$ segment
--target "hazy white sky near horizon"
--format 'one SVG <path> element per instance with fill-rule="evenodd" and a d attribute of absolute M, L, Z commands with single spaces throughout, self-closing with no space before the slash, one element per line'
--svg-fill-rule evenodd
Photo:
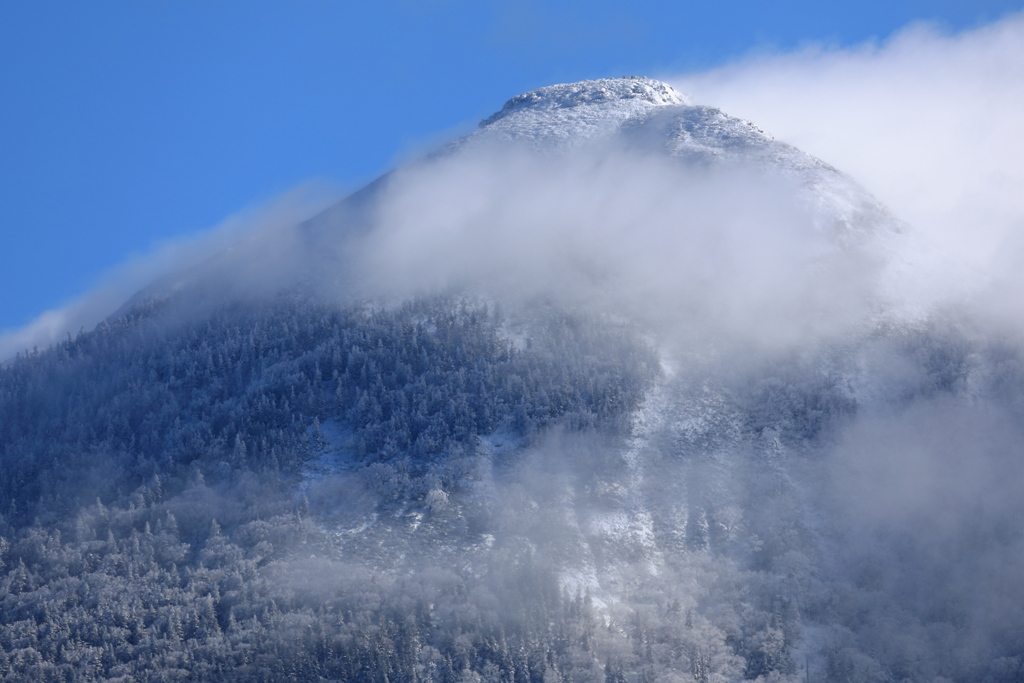
<path fill-rule="evenodd" d="M 754 56 L 711 71 L 664 77 L 701 102 L 720 106 L 728 113 L 750 119 L 763 128 L 851 174 L 911 224 L 935 240 L 941 251 L 965 265 L 1013 278 L 1024 219 L 1024 167 L 1020 163 L 1024 140 L 1017 119 L 1024 108 L 1024 15 L 1015 14 L 989 25 L 950 34 L 925 26 L 911 26 L 883 43 L 869 43 L 843 49 L 811 48 Z M 151 278 L 188 263 L 223 242 L 224 230 L 136 259 L 111 274 L 100 287 L 61 309 L 47 312 L 26 327 L 0 335 L 0 358 L 33 345 L 43 346 L 83 327 L 90 327 Z M 248 220 L 262 228 L 291 221 L 317 202 L 295 201 L 294 195 L 267 213 L 251 212 Z"/>

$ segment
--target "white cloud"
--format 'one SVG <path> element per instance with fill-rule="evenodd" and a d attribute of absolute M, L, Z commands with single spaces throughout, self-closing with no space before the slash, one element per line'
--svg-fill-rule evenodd
<path fill-rule="evenodd" d="M 61 308 L 44 312 L 29 324 L 14 330 L 0 331 L 0 362 L 34 347 L 43 349 L 83 329 L 90 330 L 100 321 L 115 313 L 135 294 L 160 278 L 189 268 L 229 248 L 241 249 L 258 244 L 257 250 L 265 256 L 279 257 L 280 250 L 267 248 L 268 240 L 279 240 L 282 228 L 292 226 L 326 205 L 328 197 L 334 197 L 333 192 L 324 187 L 310 185 L 298 188 L 264 205 L 239 212 L 203 234 L 163 243 L 147 254 L 137 256 L 107 273 L 98 286 Z"/>
<path fill-rule="evenodd" d="M 734 169 L 689 169 L 662 155 L 637 154 L 618 149 L 613 143 L 599 142 L 565 157 L 489 148 L 436 159 L 399 172 L 379 200 L 374 230 L 367 235 L 352 270 L 356 281 L 395 296 L 451 286 L 468 286 L 515 299 L 548 298 L 570 307 L 591 307 L 647 322 L 692 342 L 696 334 L 773 346 L 835 332 L 868 314 L 875 264 L 860 249 L 840 249 L 834 237 L 817 229 L 812 214 L 796 200 L 794 188 L 781 179 Z"/>
<path fill-rule="evenodd" d="M 1024 81 L 1024 15 L 1019 13 L 983 27 L 951 35 L 928 25 L 913 25 L 882 44 L 868 44 L 846 49 L 808 48 L 794 53 L 755 57 L 711 71 L 669 79 L 699 102 L 720 107 L 728 113 L 752 120 L 776 136 L 848 172 L 929 239 L 947 269 L 956 265 L 1000 277 L 1016 270 L 1022 250 L 1020 234 L 1024 231 Z M 918 287 L 938 287 L 949 271 L 926 276 L 916 272 Z"/>

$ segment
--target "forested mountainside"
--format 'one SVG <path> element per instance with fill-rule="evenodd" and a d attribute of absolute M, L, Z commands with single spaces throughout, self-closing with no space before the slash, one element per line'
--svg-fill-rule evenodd
<path fill-rule="evenodd" d="M 1005 518 L 1005 490 L 950 529 L 902 528 L 863 510 L 851 521 L 851 501 L 823 503 L 800 487 L 820 483 L 823 497 L 857 490 L 806 475 L 836 457 L 837 433 L 866 411 L 905 414 L 952 403 L 994 402 L 1020 420 L 1021 354 L 1008 346 L 981 346 L 950 328 L 880 330 L 862 342 L 726 372 L 717 367 L 667 377 L 648 343 L 619 324 L 549 310 L 528 320 L 456 297 L 413 301 L 397 307 L 340 309 L 283 300 L 265 309 L 227 309 L 200 322 L 160 325 L 155 312 L 142 310 L 47 350 L 19 358 L 1 370 L 6 513 L 0 534 L 2 671 L 9 680 L 284 680 L 657 680 L 671 674 L 700 680 L 894 680 L 1019 680 L 1020 617 L 1009 607 L 994 631 L 966 585 L 932 554 L 939 549 L 958 569 L 1013 574 L 987 565 L 1014 558 L 1021 532 Z M 860 492 L 889 506 L 882 481 Z M 968 638 L 992 637 L 979 657 Z M 845 472 L 865 487 L 864 473 Z M 956 428 L 978 431 L 974 419 Z"/>
<path fill-rule="evenodd" d="M 553 86 L 515 98 L 474 132 L 412 168 L 400 169 L 307 223 L 255 239 L 144 289 L 111 318 L 50 348 L 21 354 L 0 367 L 0 679 L 14 681 L 500 681 L 508 683 L 697 681 L 1024 682 L 1024 504 L 1018 490 L 1024 473 L 1024 345 L 1013 326 L 964 305 L 908 313 L 887 278 L 902 225 L 862 189 L 831 167 L 718 110 L 693 105 L 656 80 L 629 78 Z"/>
<path fill-rule="evenodd" d="M 615 433 L 628 428 L 628 416 L 659 369 L 653 351 L 628 332 L 564 313 L 538 318 L 523 340 L 508 337 L 501 314 L 485 304 L 438 298 L 408 302 L 394 309 L 334 308 L 286 300 L 262 309 L 230 307 L 204 319 L 170 326 L 144 308 L 44 352 L 20 358 L 0 373 L 0 444 L 9 522 L 54 518 L 100 497 L 122 497 L 154 476 L 185 478 L 198 468 L 261 472 L 275 478 L 293 476 L 325 446 L 324 423 L 342 424 L 351 432 L 345 443 L 356 463 L 380 462 L 424 472 L 441 455 L 474 448 L 479 435 L 506 429 L 525 436 L 556 422 L 572 429 L 597 428 Z"/>
<path fill-rule="evenodd" d="M 258 579 L 259 569 L 313 548 L 326 567 L 338 561 L 330 534 L 309 519 L 309 499 L 295 499 L 303 467 L 326 450 L 331 436 L 348 457 L 344 465 L 372 496 L 374 513 L 391 514 L 397 507 L 423 509 L 469 485 L 465 471 L 477 466 L 479 435 L 498 433 L 525 439 L 554 424 L 569 430 L 621 434 L 659 367 L 650 347 L 622 328 L 555 311 L 515 326 L 490 305 L 453 298 L 410 301 L 396 308 L 330 308 L 286 299 L 264 309 L 230 308 L 201 320 L 169 325 L 147 307 L 44 351 L 20 357 L 0 371 L 5 514 L 3 623 L 4 671 L 11 677 L 73 679 L 123 675 L 159 678 L 188 670 L 190 677 L 318 675 L 347 679 L 380 665 L 379 676 L 403 666 L 395 652 L 375 653 L 394 619 L 416 632 L 385 587 L 336 598 L 358 603 L 329 608 L 330 620 L 357 612 L 350 652 L 309 660 L 304 647 L 334 647 L 308 640 L 307 628 L 283 630 L 264 646 L 250 641 L 248 617 L 273 618 L 261 627 L 275 633 L 295 616 L 316 624 L 325 607 L 301 598 L 291 606 Z M 326 510 L 353 503 L 321 493 L 315 505 Z M 538 599 L 546 610 L 562 610 L 557 588 Z M 265 665 L 242 666 L 248 657 L 236 648 L 258 652 Z M 368 569 L 350 575 L 339 565 L 344 583 L 365 581 Z M 324 622 L 322 635 L 332 642 L 338 635 Z M 237 643 L 222 640 L 237 627 Z M 185 669 L 173 665 L 178 656 L 190 663 Z M 443 581 L 459 584 L 455 573 Z"/>

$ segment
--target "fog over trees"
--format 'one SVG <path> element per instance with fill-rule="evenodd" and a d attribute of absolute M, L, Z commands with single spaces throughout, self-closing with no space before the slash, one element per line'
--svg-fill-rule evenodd
<path fill-rule="evenodd" d="M 918 309 L 898 297 L 906 228 L 839 172 L 720 112 L 688 104 L 668 87 L 645 78 L 547 88 L 513 100 L 476 134 L 374 186 L 310 222 L 265 235 L 142 292 L 111 318 L 46 349 L 22 353 L 0 369 L 0 677 L 10 681 L 195 680 L 610 682 L 699 681 L 1024 681 L 1024 506 L 1018 485 L 1024 472 L 1024 345 L 1015 326 L 968 299 Z M 541 148 L 505 154 L 506 137 Z"/>

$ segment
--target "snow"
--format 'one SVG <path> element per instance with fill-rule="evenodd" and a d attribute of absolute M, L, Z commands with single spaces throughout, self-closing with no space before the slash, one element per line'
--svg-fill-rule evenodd
<path fill-rule="evenodd" d="M 686 104 L 686 98 L 667 84 L 645 77 L 624 77 L 620 79 L 600 79 L 548 86 L 511 98 L 500 111 L 481 123 L 481 127 L 491 124 L 515 112 L 525 109 L 566 109 L 579 106 L 597 105 L 605 108 L 626 102 L 644 102 L 655 105 Z"/>
<path fill-rule="evenodd" d="M 437 153 L 442 156 L 509 143 L 542 154 L 558 154 L 608 141 L 615 147 L 667 156 L 689 166 L 710 167 L 732 166 L 774 175 L 796 186 L 798 199 L 811 211 L 821 232 L 834 235 L 843 244 L 901 231 L 903 225 L 870 194 L 850 178 L 823 161 L 775 139 L 753 123 L 729 115 L 716 108 L 696 104 L 664 82 L 642 77 L 626 77 L 618 79 L 601 79 L 548 86 L 513 97 L 500 110 L 480 123 L 480 129 L 449 144 Z"/>
<path fill-rule="evenodd" d="M 320 434 L 323 440 L 323 448 L 302 467 L 302 479 L 297 488 L 297 498 L 308 494 L 310 488 L 334 474 L 351 469 L 356 461 L 351 446 L 354 431 L 335 420 L 326 420 L 320 426 Z"/>

